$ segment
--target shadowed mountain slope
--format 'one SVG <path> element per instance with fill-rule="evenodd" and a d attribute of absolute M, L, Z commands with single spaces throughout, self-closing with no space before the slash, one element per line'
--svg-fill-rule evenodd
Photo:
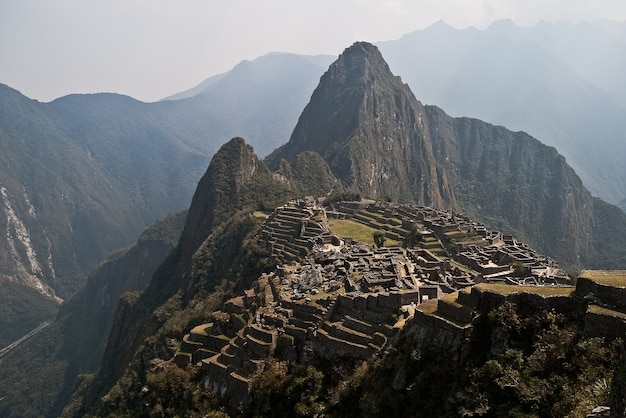
<path fill-rule="evenodd" d="M 0 404 L 0 415 L 5 416 L 40 416 L 57 417 L 67 402 L 79 375 L 96 371 L 99 366 L 118 304 L 123 293 L 144 290 L 156 269 L 176 245 L 182 228 L 186 212 L 180 212 L 157 222 L 143 233 L 133 245 L 117 251 L 92 271 L 85 286 L 64 304 L 51 325 L 16 349 L 0 362 L 0 391 L 3 395 L 3 400 Z"/>
<path fill-rule="evenodd" d="M 329 57 L 302 57 L 290 54 L 271 54 L 251 62 L 245 61 L 222 77 L 218 77 L 196 97 L 152 103 L 143 103 L 129 97 L 113 94 L 70 95 L 46 104 L 29 99 L 7 86 L 0 86 L 0 228 L 7 233 L 0 238 L 0 280 L 13 282 L 11 294 L 21 298 L 15 306 L 49 306 L 47 300 L 56 297 L 67 298 L 84 283 L 88 269 L 105 258 L 113 250 L 130 244 L 142 230 L 160 217 L 188 206 L 195 186 L 218 147 L 234 136 L 245 134 L 263 156 L 286 141 L 322 70 L 321 66 Z M 26 309 L 27 314 L 17 316 L 13 309 L 4 310 L 0 316 L 7 329 L 2 346 L 8 344 L 53 315 L 55 307 L 53 303 L 46 311 Z"/>

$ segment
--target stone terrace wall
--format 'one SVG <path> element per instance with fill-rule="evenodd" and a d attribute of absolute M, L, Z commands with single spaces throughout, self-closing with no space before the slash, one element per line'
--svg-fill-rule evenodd
<path fill-rule="evenodd" d="M 626 311 L 626 288 L 611 286 L 597 282 L 589 278 L 579 277 L 576 286 L 576 295 L 582 298 L 588 298 L 596 303 L 612 309 L 622 310 Z"/>

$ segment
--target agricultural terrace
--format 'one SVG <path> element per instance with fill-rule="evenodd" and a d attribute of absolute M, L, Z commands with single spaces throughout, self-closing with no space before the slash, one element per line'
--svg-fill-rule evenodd
<path fill-rule="evenodd" d="M 576 288 L 568 286 L 557 287 L 555 286 L 524 286 L 501 283 L 481 283 L 474 286 L 479 290 L 505 295 L 509 295 L 515 293 L 531 293 L 546 296 L 570 296 Z"/>

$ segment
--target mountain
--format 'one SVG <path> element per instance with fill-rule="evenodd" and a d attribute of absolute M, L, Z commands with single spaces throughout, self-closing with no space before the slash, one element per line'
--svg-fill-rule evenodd
<path fill-rule="evenodd" d="M 212 144 L 203 145 L 197 140 L 195 148 L 184 142 L 190 138 L 182 125 L 158 116 L 160 110 L 127 97 L 109 94 L 70 96 L 45 104 L 30 100 L 9 87 L 0 85 L 0 225 L 5 232 L 0 240 L 0 282 L 12 282 L 14 286 L 36 289 L 40 293 L 27 303 L 32 306 L 43 304 L 44 299 L 60 301 L 73 293 L 83 284 L 88 270 L 115 249 L 129 245 L 146 226 L 168 213 L 185 207 L 192 192 L 188 184 L 197 181 L 210 155 Z M 6 344 L 26 333 L 44 319 L 39 315 L 31 315 L 28 309 L 26 314 L 14 321 L 18 326 L 3 322 L 3 329 L 15 328 L 15 334 L 1 333 Z M 48 312 L 50 318 L 56 308 Z"/>
<path fill-rule="evenodd" d="M 455 206 L 445 178 L 434 162 L 433 152 L 430 142 L 424 139 L 418 127 L 424 111 L 413 96 L 397 77 L 392 75 L 381 55 L 373 52 L 373 46 L 365 43 L 358 43 L 340 56 L 324 75 L 299 120 L 289 142 L 267 158 L 270 165 L 276 165 L 280 158 L 291 160 L 302 151 L 315 151 L 324 158 L 335 175 L 342 180 L 348 188 L 353 188 L 366 196 L 387 197 L 395 201 L 412 201 L 416 197 L 419 202 L 436 207 Z"/>
<path fill-rule="evenodd" d="M 203 86 L 202 94 L 189 98 L 145 104 L 129 97 L 112 94 L 71 95 L 46 104 L 31 100 L 7 86 L 0 86 L 0 226 L 8 233 L 0 239 L 0 280 L 6 292 L 19 298 L 0 311 L 1 347 L 9 344 L 54 315 L 59 302 L 78 290 L 84 283 L 88 270 L 115 249 L 129 245 L 143 229 L 159 218 L 188 206 L 195 185 L 219 146 L 235 135 L 246 135 L 261 154 L 265 155 L 287 140 L 300 112 L 319 77 L 320 67 L 329 57 L 303 57 L 290 54 L 270 54 L 251 62 L 245 61 L 226 74 L 211 79 L 210 88 Z"/>
<path fill-rule="evenodd" d="M 607 233 L 611 227 L 616 235 L 623 235 L 624 212 L 590 195 L 563 157 L 531 136 L 468 118 L 452 118 L 435 106 L 422 106 L 391 72 L 375 46 L 359 42 L 346 50 L 321 79 L 290 140 L 267 158 L 271 170 L 240 137 L 230 140 L 215 154 L 193 197 L 179 244 L 157 271 L 142 294 L 124 298 L 119 305 L 98 373 L 81 379 L 63 416 L 132 414 L 161 411 L 165 414 L 206 414 L 209 410 L 242 414 L 263 411 L 312 413 L 327 410 L 341 417 L 357 403 L 359 411 L 391 404 L 401 409 L 390 388 L 411 397 L 409 378 L 419 384 L 420 368 L 431 364 L 441 371 L 462 370 L 451 358 L 475 358 L 477 385 L 488 385 L 490 372 L 502 380 L 526 364 L 532 373 L 551 375 L 554 365 L 561 380 L 568 371 L 578 376 L 595 373 L 579 383 L 587 394 L 595 383 L 592 377 L 606 375 L 619 355 L 615 346 L 579 334 L 589 301 L 589 288 L 572 297 L 573 287 L 532 288 L 487 284 L 427 303 L 411 317 L 410 308 L 383 316 L 392 293 L 402 299 L 397 279 L 375 295 L 362 293 L 410 269 L 383 265 L 382 260 L 394 257 L 385 247 L 377 253 L 366 247 L 337 250 L 337 261 L 320 249 L 326 241 L 321 235 L 305 248 L 307 227 L 322 230 L 327 217 L 301 199 L 287 206 L 286 200 L 303 195 L 294 185 L 311 185 L 298 173 L 320 179 L 332 204 L 332 191 L 351 194 L 393 192 L 392 182 L 403 183 L 418 170 L 425 178 L 414 194 L 402 195 L 406 202 L 454 204 L 439 211 L 415 205 L 397 208 L 379 202 L 374 208 L 365 202 L 347 202 L 341 211 L 330 205 L 327 210 L 344 222 L 350 214 L 362 222 L 392 231 L 409 220 L 399 213 L 420 212 L 410 219 L 426 223 L 428 216 L 441 222 L 439 249 L 450 257 L 461 248 L 449 237 L 475 237 L 478 223 L 455 212 L 463 207 L 496 223 L 516 225 L 538 242 L 556 246 L 566 260 L 590 261 L 594 250 L 619 255 L 618 241 Z M 462 386 L 470 377 L 459 377 L 447 402 L 461 407 L 455 393 L 467 397 L 482 387 Z M 363 171 L 377 162 L 390 165 L 398 157 L 396 177 Z M 425 259 L 426 280 L 445 267 L 462 276 L 462 268 L 436 264 Z M 332 302 L 328 294 L 338 293 L 336 274 L 344 274 L 345 300 Z M 551 359 L 566 349 L 568 364 L 543 358 L 537 348 L 549 347 Z M 592 366 L 578 362 L 574 352 L 584 355 L 600 352 Z M 398 335 L 388 352 L 377 351 L 375 341 L 383 341 Z M 439 298 L 440 285 L 428 285 L 431 295 L 414 303 Z M 490 353 L 502 368 L 481 369 Z M 375 259 L 372 277 L 356 267 Z M 517 246 L 516 239 L 497 233 L 500 249 L 507 241 Z M 579 403 L 558 406 L 564 411 L 592 406 Z M 604 321 L 623 317 L 620 310 L 603 314 Z M 276 254 L 293 257 L 294 264 L 280 262 Z M 320 264 L 312 272 L 303 267 L 313 260 Z M 330 147 L 343 154 L 341 159 L 326 151 Z M 463 222 L 475 229 L 475 235 L 461 228 Z M 340 241 L 338 237 L 327 236 L 330 247 Z M 325 284 L 315 291 L 307 287 L 312 283 Z M 367 360 L 373 352 L 381 353 L 377 360 Z M 444 361 L 433 363 L 432 351 Z M 543 400 L 547 391 L 533 392 Z M 478 411 L 482 405 L 464 402 Z M 549 271 L 556 265 L 545 258 Z M 527 390 L 514 395 L 528 398 Z M 566 252 L 572 248 L 581 250 L 573 255 Z M 405 325 L 406 333 L 393 334 Z M 301 209 L 307 219 L 295 216 Z M 607 248 L 594 247 L 600 240 Z M 333 312 L 345 319 L 332 319 Z"/>
<path fill-rule="evenodd" d="M 626 43 L 625 24 L 620 22 L 544 23 L 528 28 L 517 27 L 511 21 L 498 21 L 483 31 L 472 28 L 457 30 L 442 22 L 406 35 L 397 40 L 376 43 L 391 70 L 402 78 L 423 103 L 439 106 L 451 115 L 474 117 L 498 125 L 527 132 L 544 143 L 556 147 L 574 169 L 594 196 L 626 208 L 621 202 L 626 198 L 623 137 L 626 106 L 626 89 L 622 75 L 626 66 L 622 52 Z M 274 69 L 262 78 L 265 85 L 279 87 L 265 90 L 272 93 L 272 109 L 280 114 L 294 108 L 291 121 L 281 132 L 288 138 L 300 112 L 331 58 L 322 56 L 315 66 L 295 65 L 298 61 L 312 58 L 285 54 L 270 54 L 250 62 L 244 62 L 235 70 L 209 79 L 183 95 L 199 94 L 204 91 L 224 91 L 217 81 L 233 72 L 239 72 L 238 84 L 247 87 L 258 77 L 242 70 L 256 66 Z M 255 147 L 261 156 L 265 155 L 255 141 L 254 132 L 240 131 L 236 134 L 246 137 Z M 290 91 L 297 102 L 277 101 L 279 91 Z M 299 77 L 299 83 L 289 83 L 289 90 L 281 90 L 285 78 L 291 80 Z M 279 59 L 289 70 L 284 71 L 268 63 Z M 233 83 L 229 93 L 239 95 L 237 85 Z M 280 142 L 267 150 L 272 151 Z"/>
<path fill-rule="evenodd" d="M 561 155 L 523 132 L 514 132 L 470 118 L 452 118 L 436 107 L 423 105 L 415 99 L 410 89 L 392 74 L 377 48 L 370 44 L 358 43 L 346 50 L 324 75 L 301 116 L 289 142 L 267 157 L 270 166 L 276 166 L 281 159 L 291 160 L 302 151 L 318 152 L 327 162 L 333 173 L 349 189 L 368 197 L 415 203 L 461 211 L 490 225 L 513 233 L 548 255 L 573 268 L 601 265 L 598 258 L 612 266 L 622 266 L 622 251 L 616 240 L 600 230 L 600 225 L 608 222 L 620 230 L 626 225 L 624 216 L 617 214 L 609 220 L 597 210 L 599 206 Z"/>
<path fill-rule="evenodd" d="M 230 101 L 241 101 L 240 95 L 247 93 L 260 98 L 264 96 L 257 90 L 261 88 L 273 93 L 266 96 L 282 97 L 288 88 L 295 88 L 298 93 L 312 90 L 315 86 L 315 80 L 334 59 L 334 57 L 326 55 L 313 56 L 274 52 L 266 54 L 252 61 L 244 60 L 228 72 L 212 76 L 192 88 L 167 97 L 161 100 L 178 100 L 193 97 L 197 95 L 210 96 L 224 96 L 228 91 L 230 95 Z M 227 83 L 219 83 L 226 78 Z"/>
<path fill-rule="evenodd" d="M 288 139 L 300 113 L 307 102 L 311 93 L 319 81 L 319 77 L 334 58 L 330 56 L 310 56 L 282 53 L 270 53 L 251 61 L 244 60 L 226 73 L 211 77 L 189 91 L 164 99 L 176 103 L 180 97 L 191 95 L 190 105 L 200 107 L 221 121 L 225 121 L 234 128 L 230 137 L 224 139 L 224 142 L 234 136 L 239 135 L 247 138 L 261 156 L 265 156 Z"/>
<path fill-rule="evenodd" d="M 624 254 L 620 244 L 626 224 L 622 210 L 591 195 L 560 154 L 527 135 L 469 118 L 452 118 L 435 106 L 423 106 L 390 70 L 375 47 L 361 42 L 350 48 L 328 69 L 297 124 L 298 102 L 303 106 L 311 91 L 297 90 L 299 69 L 280 74 L 286 82 L 271 83 L 273 72 L 262 72 L 255 78 L 258 62 L 243 62 L 236 70 L 212 80 L 193 97 L 148 104 L 115 94 L 73 95 L 45 104 L 30 100 L 10 88 L 2 86 L 0 122 L 0 181 L 4 218 L 0 218 L 8 238 L 3 247 L 3 277 L 42 289 L 43 293 L 32 293 L 28 287 L 6 280 L 3 288 L 25 300 L 2 311 L 13 340 L 47 318 L 57 308 L 51 297 L 56 294 L 66 299 L 84 280 L 84 272 L 113 248 L 125 245 L 144 226 L 164 213 L 184 207 L 208 159 L 226 138 L 249 131 L 262 156 L 286 140 L 289 122 L 296 125 L 290 141 L 266 159 L 275 172 L 270 171 L 239 138 L 228 143 L 217 155 L 196 190 L 180 245 L 170 254 L 143 293 L 126 295 L 119 304 L 98 375 L 81 378 L 70 407 L 88 408 L 118 381 L 104 403 L 108 409 L 126 383 L 156 383 L 134 380 L 133 374 L 153 367 L 157 371 L 189 330 L 223 307 L 223 300 L 244 289 L 272 264 L 265 248 L 257 246 L 252 236 L 267 215 L 255 210 L 269 210 L 290 197 L 339 193 L 426 204 L 462 212 L 503 231 L 511 232 L 574 270 L 584 267 L 623 268 Z M 541 53 L 510 57 L 517 67 L 529 60 L 546 78 L 534 97 L 523 110 L 534 113 L 534 105 L 571 91 L 582 91 L 589 100 L 567 99 L 572 106 L 554 120 L 563 125 L 589 101 L 597 108 L 576 119 L 612 120 L 620 115 L 593 83 L 561 68 L 560 63 Z M 58 353 L 55 346 L 71 352 L 71 337 L 92 341 L 93 353 L 99 355 L 103 340 L 87 336 L 84 329 L 104 330 L 111 319 L 98 310 L 94 318 L 84 313 L 108 281 L 98 274 L 87 291 L 70 300 L 60 319 L 32 340 L 41 354 L 30 357 L 31 373 L 45 381 L 45 374 L 37 375 L 36 361 Z M 67 381 L 58 381 L 64 392 L 76 373 L 93 371 L 95 355 L 85 369 L 51 362 L 56 377 L 67 371 Z M 607 121 L 597 132 L 606 137 L 620 128 Z M 516 80 L 482 85 L 496 91 Z M 311 89 L 318 76 L 306 62 Z M 553 73 L 562 75 L 561 84 L 550 81 Z M 519 83 L 519 95 L 534 82 Z M 125 271 L 135 263 L 129 260 L 120 268 Z M 39 405 L 37 411 L 52 410 L 50 405 Z M 442 75 L 454 67 L 442 65 Z M 15 318 L 28 320 L 15 327 Z M 268 62 L 284 56 L 267 56 Z M 38 312 L 27 305 L 43 307 Z M 280 92 L 270 100 L 263 97 Z"/>
<path fill-rule="evenodd" d="M 66 403 L 79 375 L 96 371 L 99 366 L 120 298 L 127 298 L 146 287 L 156 269 L 177 244 L 186 215 L 185 211 L 163 218 L 143 232 L 133 245 L 115 252 L 91 272 L 84 287 L 62 305 L 53 323 L 0 360 L 0 392 L 3 398 L 0 404 L 0 413 L 4 416 L 58 416 Z"/>
<path fill-rule="evenodd" d="M 283 182 L 274 178 L 267 167 L 241 138 L 234 138 L 219 149 L 199 183 L 191 203 L 179 243 L 152 278 L 147 288 L 136 298 L 121 300 L 100 367 L 93 384 L 81 389 L 70 405 L 73 414 L 83 414 L 124 374 L 132 359 L 134 364 L 146 364 L 165 339 L 182 338 L 181 331 L 210 314 L 234 288 L 252 282 L 268 265 L 267 252 L 249 239 L 264 218 L 252 215 L 254 210 L 264 207 L 274 207 L 289 198 L 293 194 Z M 153 344 L 145 345 L 145 339 L 158 334 Z"/>
<path fill-rule="evenodd" d="M 393 72 L 400 75 L 418 97 L 426 103 L 439 106 L 454 116 L 469 116 L 516 130 L 523 130 L 545 143 L 556 147 L 580 176 L 592 194 L 617 205 L 625 198 L 626 171 L 623 133 L 626 126 L 626 86 L 621 75 L 626 69 L 626 62 L 621 52 L 626 46 L 625 23 L 610 22 L 582 23 L 542 23 L 530 28 L 517 27 L 511 21 L 498 21 L 483 31 L 472 28 L 457 30 L 441 22 L 406 35 L 399 40 L 383 42 L 377 44 Z"/>

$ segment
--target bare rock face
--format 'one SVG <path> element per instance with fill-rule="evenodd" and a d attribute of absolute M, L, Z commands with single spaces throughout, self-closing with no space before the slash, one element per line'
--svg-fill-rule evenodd
<path fill-rule="evenodd" d="M 302 151 L 308 150 L 317 152 L 327 161 L 333 173 L 348 187 L 366 196 L 381 197 L 403 202 L 416 202 L 436 207 L 454 206 L 454 199 L 444 175 L 435 160 L 425 123 L 424 108 L 400 79 L 392 74 L 377 48 L 370 44 L 360 42 L 348 47 L 323 76 L 309 103 L 303 112 L 288 144 L 280 148 L 268 158 L 271 166 L 281 158 L 292 160 Z"/>

